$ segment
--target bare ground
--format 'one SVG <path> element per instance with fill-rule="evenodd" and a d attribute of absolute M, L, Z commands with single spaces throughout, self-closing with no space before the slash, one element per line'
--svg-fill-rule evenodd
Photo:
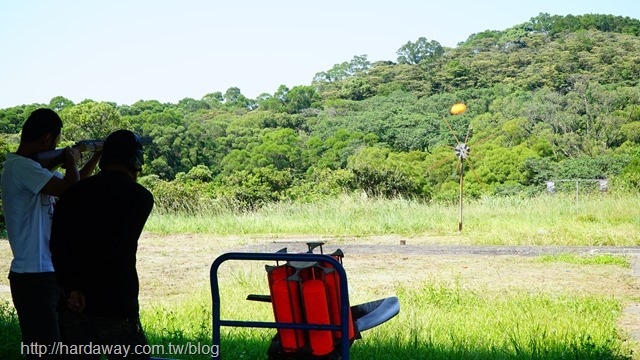
<path fill-rule="evenodd" d="M 464 245 L 464 239 L 428 237 L 423 238 L 388 236 L 361 238 L 337 238 L 298 236 L 276 237 L 219 237 L 203 235 L 158 235 L 145 233 L 140 240 L 138 258 L 142 306 L 149 302 L 180 300 L 189 297 L 195 289 L 209 288 L 209 272 L 211 264 L 219 254 L 231 251 L 252 252 L 273 252 L 286 247 L 291 252 L 303 252 L 307 250 L 306 241 L 325 241 L 324 251 L 329 253 L 339 248 L 345 252 L 344 265 L 348 275 L 350 295 L 356 302 L 371 292 L 382 295 L 392 295 L 398 285 L 431 282 L 455 283 L 467 289 L 479 291 L 505 292 L 520 291 L 612 296 L 624 300 L 626 307 L 619 322 L 620 330 L 636 343 L 634 353 L 640 353 L 640 292 L 640 247 L 550 247 L 528 246 L 476 246 Z M 605 253 L 628 255 L 633 264 L 630 269 L 613 266 L 589 266 L 561 263 L 543 263 L 535 260 L 537 255 L 558 253 L 596 254 Z M 0 268 L 8 272 L 11 256 L 8 241 L 0 241 Z M 0 296 L 10 299 L 6 275 L 0 278 Z M 258 269 L 265 264 L 251 264 Z"/>

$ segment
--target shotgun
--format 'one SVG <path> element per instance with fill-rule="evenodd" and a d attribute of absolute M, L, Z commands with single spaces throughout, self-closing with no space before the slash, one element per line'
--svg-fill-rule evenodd
<path fill-rule="evenodd" d="M 39 153 L 33 156 L 32 159 L 40 163 L 42 167 L 51 170 L 53 170 L 61 166 L 64 162 L 64 148 L 60 148 L 53 150 Z M 78 149 L 81 152 L 90 152 L 101 151 L 103 144 L 103 140 L 80 140 L 71 147 Z"/>

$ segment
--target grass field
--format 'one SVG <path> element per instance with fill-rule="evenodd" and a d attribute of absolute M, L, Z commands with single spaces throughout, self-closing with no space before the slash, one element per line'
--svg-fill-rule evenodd
<path fill-rule="evenodd" d="M 310 235 L 340 237 L 354 237 L 388 235 L 441 237 L 452 236 L 453 243 L 513 245 L 598 245 L 633 246 L 640 244 L 640 206 L 640 196 L 636 194 L 595 194 L 576 198 L 570 195 L 541 196 L 534 198 L 485 198 L 463 204 L 463 233 L 458 233 L 459 211 L 458 204 L 430 204 L 402 199 L 390 200 L 353 196 L 346 196 L 313 204 L 272 204 L 256 212 L 246 213 L 217 213 L 213 216 L 204 213 L 200 216 L 164 215 L 152 217 L 147 226 L 148 231 L 161 234 L 190 233 L 238 236 L 252 236 Z"/>
<path fill-rule="evenodd" d="M 356 304 L 394 295 L 400 299 L 401 313 L 386 323 L 363 333 L 363 338 L 354 343 L 350 355 L 355 359 L 635 359 L 640 348 L 631 335 L 640 328 L 640 315 L 626 310 L 640 303 L 640 282 L 632 272 L 636 256 L 603 253 L 591 254 L 561 253 L 538 256 L 447 254 L 398 254 L 390 250 L 386 253 L 345 254 L 351 304 Z M 346 196 L 330 202 L 302 205 L 288 204 L 274 205 L 250 214 L 219 213 L 195 217 L 153 214 L 140 241 L 138 261 L 141 287 L 142 322 L 157 354 L 163 348 L 166 356 L 181 359 L 209 359 L 201 345 L 211 345 L 211 304 L 209 288 L 209 267 L 217 255 L 251 246 L 282 241 L 324 240 L 330 249 L 353 243 L 380 245 L 398 244 L 399 239 L 421 246 L 438 245 L 533 245 L 638 247 L 640 240 L 640 198 L 636 195 L 608 194 L 582 197 L 558 196 L 529 199 L 484 199 L 464 204 L 463 232 L 458 232 L 458 205 L 423 204 L 406 200 L 384 200 Z M 246 294 L 268 294 L 264 264 L 233 262 L 220 269 L 222 318 L 273 321 L 270 304 L 245 301 Z M 266 359 L 266 351 L 274 333 L 272 329 L 223 328 L 223 338 L 219 348 L 224 359 Z M 5 290 L 0 296 L 0 359 L 19 359 L 19 332 L 4 277 L 0 281 Z M 10 257 L 7 241 L 0 241 L 0 268 L 8 269 Z M 193 350 L 201 354 L 168 355 L 169 344 L 182 346 L 182 351 Z"/>

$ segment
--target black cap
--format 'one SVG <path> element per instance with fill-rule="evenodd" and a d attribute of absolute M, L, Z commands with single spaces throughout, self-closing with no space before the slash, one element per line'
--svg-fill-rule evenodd
<path fill-rule="evenodd" d="M 111 164 L 117 164 L 126 165 L 129 169 L 129 170 L 138 172 L 141 171 L 144 161 L 143 157 L 142 144 L 139 137 L 134 133 L 128 130 L 117 130 L 109 135 L 104 142 L 103 147 L 103 153 L 99 164 L 101 168 Z"/>

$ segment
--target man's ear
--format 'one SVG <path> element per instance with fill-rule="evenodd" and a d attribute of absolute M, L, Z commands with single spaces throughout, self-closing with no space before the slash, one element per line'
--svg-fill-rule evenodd
<path fill-rule="evenodd" d="M 44 149 L 51 150 L 55 149 L 56 144 L 57 136 L 54 137 L 53 134 L 45 134 L 40 137 L 39 141 L 39 145 Z"/>
<path fill-rule="evenodd" d="M 39 141 L 41 146 L 45 147 L 51 144 L 52 140 L 52 135 L 50 134 L 45 134 L 41 136 L 40 141 Z"/>

